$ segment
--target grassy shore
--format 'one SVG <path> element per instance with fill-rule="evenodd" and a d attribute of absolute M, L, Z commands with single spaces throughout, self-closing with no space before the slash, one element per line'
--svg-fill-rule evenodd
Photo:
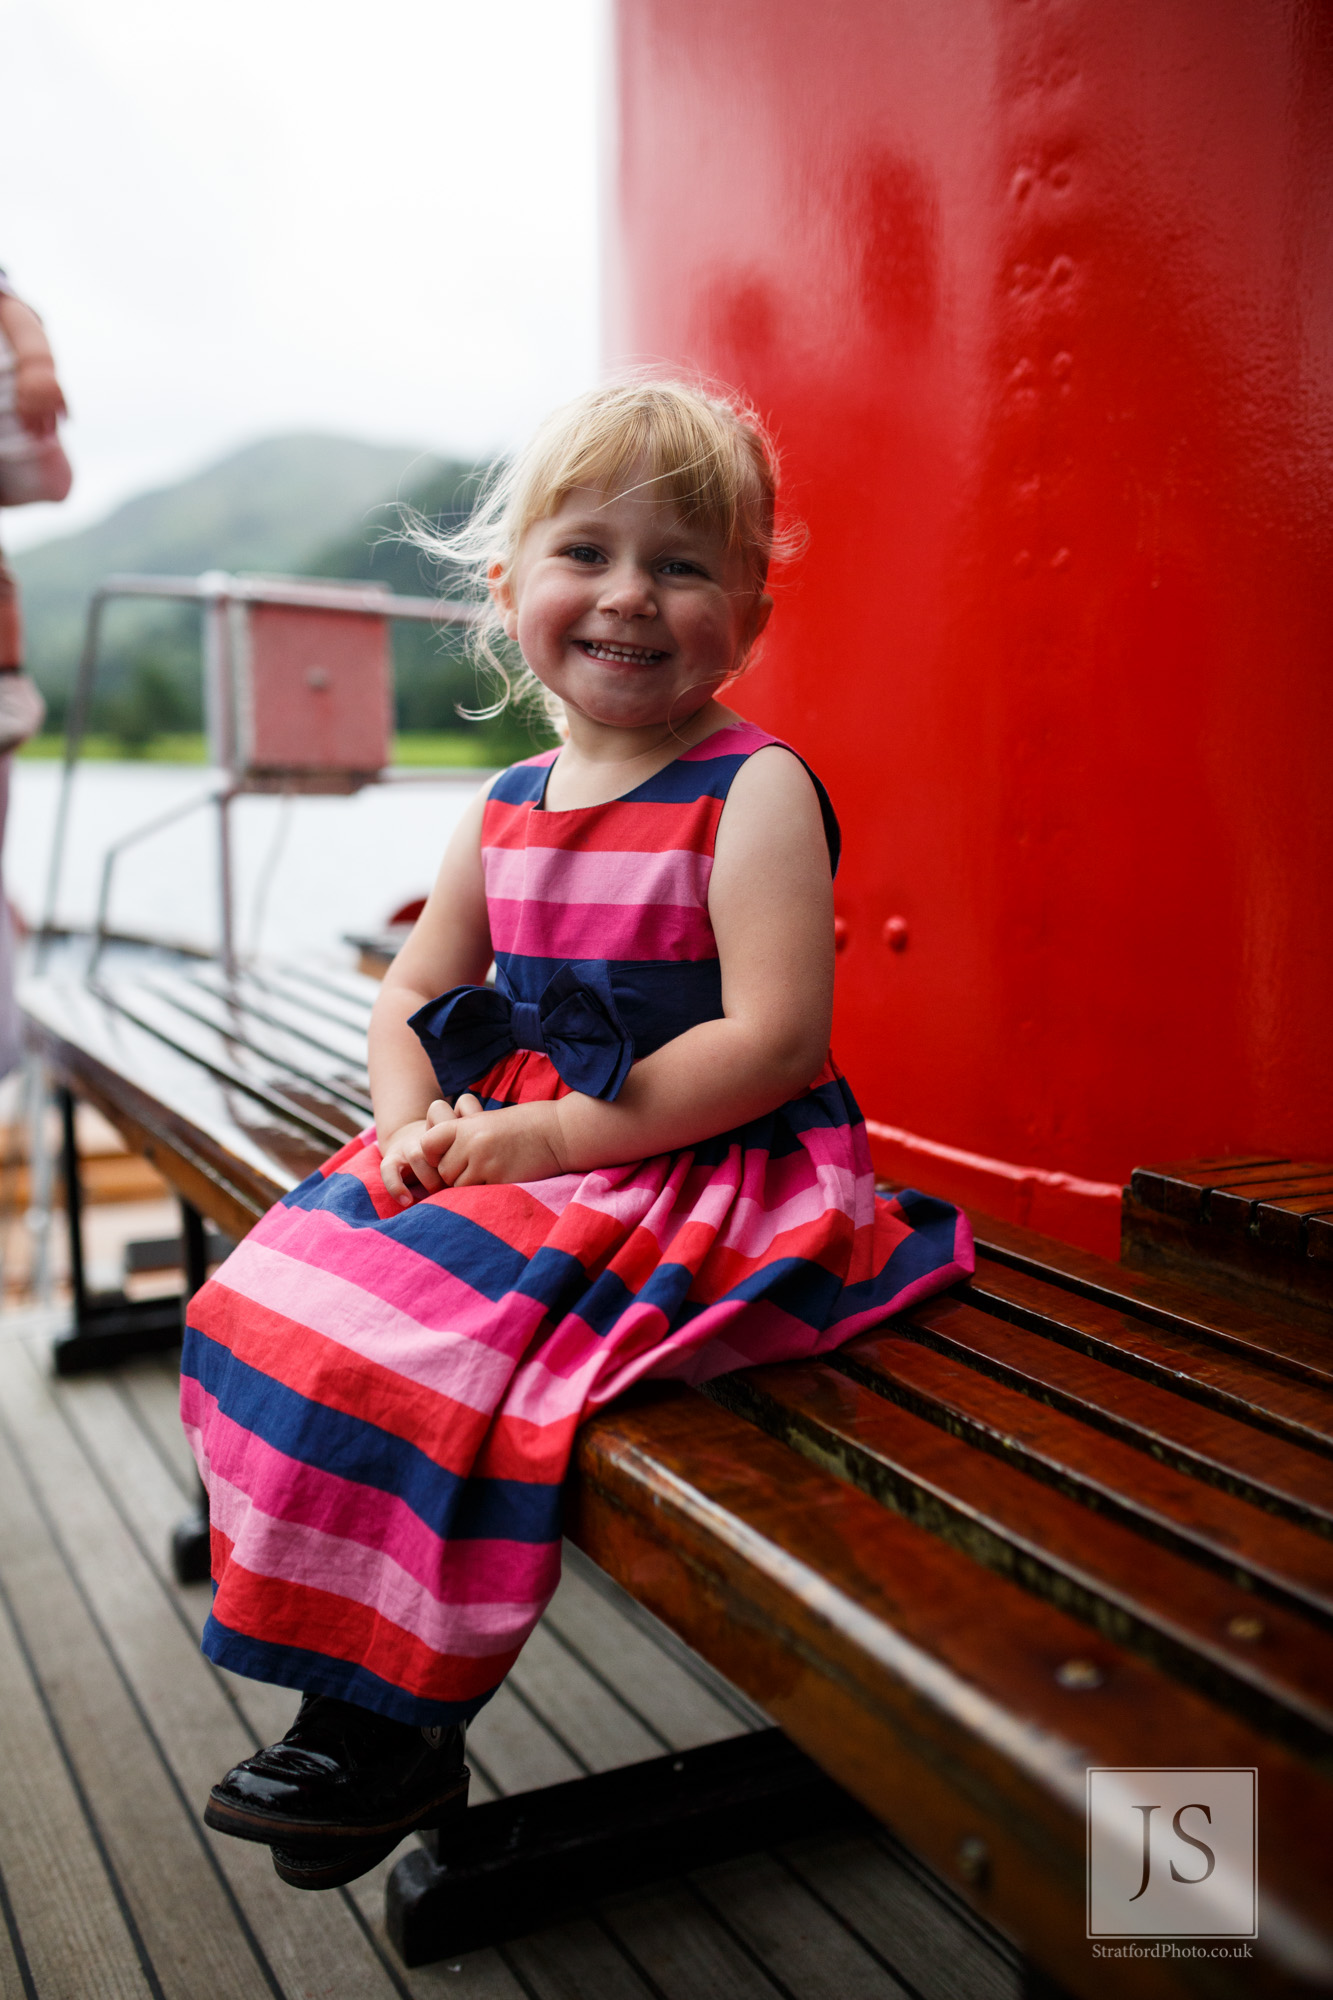
<path fill-rule="evenodd" d="M 434 769 L 473 768 L 495 768 L 494 747 L 475 735 L 462 731 L 431 733 L 406 732 L 396 735 L 392 761 L 399 766 Z M 203 734 L 161 734 L 142 746 L 132 747 L 113 737 L 92 734 L 84 738 L 81 755 L 89 760 L 126 762 L 137 761 L 176 764 L 205 764 L 207 743 Z M 21 758 L 32 760 L 63 759 L 65 747 L 63 735 L 41 735 L 30 740 L 18 753 Z"/>

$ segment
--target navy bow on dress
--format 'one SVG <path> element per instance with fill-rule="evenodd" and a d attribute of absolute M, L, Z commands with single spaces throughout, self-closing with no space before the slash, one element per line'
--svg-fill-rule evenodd
<path fill-rule="evenodd" d="M 611 1101 L 618 1095 L 634 1059 L 633 1042 L 618 1013 L 604 962 L 588 961 L 563 964 L 552 976 L 536 1003 L 515 1000 L 499 987 L 459 985 L 431 1001 L 408 1019 L 430 1060 L 443 1095 L 453 1099 L 516 1048 L 544 1052 L 569 1089 Z"/>

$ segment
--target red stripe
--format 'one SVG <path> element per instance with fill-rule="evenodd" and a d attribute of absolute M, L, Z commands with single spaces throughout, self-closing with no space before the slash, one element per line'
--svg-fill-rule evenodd
<path fill-rule="evenodd" d="M 288 1317 L 213 1283 L 208 1289 L 207 1309 L 191 1322 L 250 1367 L 319 1406 L 370 1423 L 409 1443 L 448 1472 L 468 1475 L 493 1418 L 382 1367 Z M 516 1315 L 527 1304 L 536 1326 L 543 1315 L 537 1302 L 513 1301 Z"/>
<path fill-rule="evenodd" d="M 706 795 L 696 800 L 670 803 L 618 802 L 574 814 L 550 814 L 536 810 L 531 800 L 517 804 L 491 799 L 484 808 L 482 847 L 522 848 L 527 846 L 559 848 L 577 846 L 580 851 L 613 851 L 658 853 L 668 849 L 711 854 L 724 801 Z"/>
<path fill-rule="evenodd" d="M 505 1413 L 497 1416 L 479 1451 L 472 1476 L 521 1482 L 527 1484 L 560 1484 L 568 1472 L 574 1436 L 585 1412 L 578 1410 L 544 1425 Z M 593 1343 L 593 1335 L 583 1333 L 584 1353 Z"/>
<path fill-rule="evenodd" d="M 441 1654 L 376 1611 L 347 1598 L 306 1585 L 255 1575 L 233 1559 L 228 1560 L 212 1607 L 215 1618 L 229 1629 L 264 1643 L 299 1648 L 367 1669 L 392 1685 L 425 1699 L 464 1701 L 489 1691 L 510 1668 L 519 1650 L 516 1646 L 478 1658 Z"/>

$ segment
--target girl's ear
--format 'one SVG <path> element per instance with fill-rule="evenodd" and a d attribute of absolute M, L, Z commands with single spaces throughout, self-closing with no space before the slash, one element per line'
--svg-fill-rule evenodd
<path fill-rule="evenodd" d="M 766 593 L 757 592 L 752 598 L 743 622 L 735 664 L 726 679 L 743 674 L 748 670 L 754 650 L 768 622 L 774 606 L 774 599 Z"/>
<path fill-rule="evenodd" d="M 506 637 L 515 642 L 517 638 L 517 614 L 514 596 L 504 565 L 497 561 L 490 565 L 487 572 L 487 583 L 491 600 L 500 614 Z"/>
<path fill-rule="evenodd" d="M 754 599 L 746 623 L 744 642 L 747 654 L 758 641 L 769 621 L 774 605 L 773 597 L 766 593 L 758 593 Z"/>

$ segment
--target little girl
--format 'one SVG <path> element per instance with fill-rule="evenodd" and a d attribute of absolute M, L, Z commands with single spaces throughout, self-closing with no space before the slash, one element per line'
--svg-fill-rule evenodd
<path fill-rule="evenodd" d="M 738 1367 L 819 1355 L 973 1269 L 968 1225 L 949 1205 L 912 1193 L 877 1199 L 861 1113 L 829 1054 L 837 825 L 824 789 L 795 752 L 718 701 L 768 623 L 775 489 L 774 459 L 754 418 L 728 402 L 667 381 L 595 390 L 549 420 L 448 551 L 478 556 L 495 622 L 560 709 L 566 741 L 499 774 L 457 827 L 422 915 L 386 978 L 371 1021 L 370 1068 L 376 1124 L 270 1211 L 193 1300 L 183 1362 L 183 1413 L 210 1496 L 216 1594 L 202 1646 L 219 1665 L 303 1692 L 288 1736 L 230 1771 L 210 1794 L 208 1825 L 271 1846 L 282 1879 L 316 1889 L 349 1880 L 465 1798 L 462 1733 L 512 1665 L 558 1582 L 561 1491 L 580 1421 L 646 1376 L 697 1384 Z"/>

